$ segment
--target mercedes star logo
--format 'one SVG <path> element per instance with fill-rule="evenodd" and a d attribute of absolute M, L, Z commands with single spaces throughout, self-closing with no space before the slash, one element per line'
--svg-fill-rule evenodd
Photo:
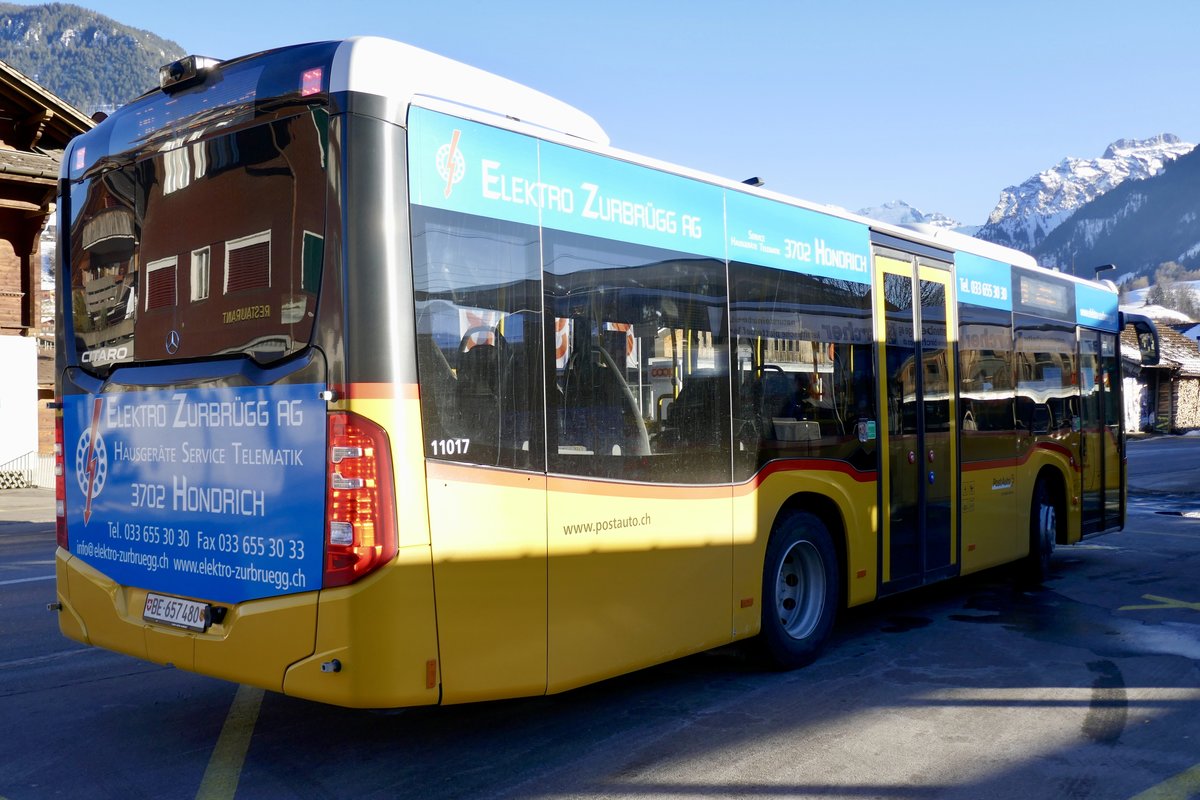
<path fill-rule="evenodd" d="M 180 333 L 176 330 L 171 330 L 166 337 L 165 346 L 167 353 L 173 355 L 178 351 L 180 344 Z"/>

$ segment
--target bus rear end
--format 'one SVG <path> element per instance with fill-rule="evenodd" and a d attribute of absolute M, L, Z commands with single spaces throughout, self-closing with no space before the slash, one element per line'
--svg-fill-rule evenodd
<path fill-rule="evenodd" d="M 163 88 L 131 103 L 71 145 L 62 170 L 58 283 L 58 587 L 61 629 L 70 638 L 149 660 L 291 694 L 348 705 L 404 705 L 437 702 L 437 668 L 428 539 L 422 506 L 403 535 L 397 528 L 396 483 L 408 479 L 404 425 L 416 420 L 415 392 L 396 391 L 402 369 L 381 329 L 394 331 L 396 310 L 368 272 L 346 279 L 346 251 L 357 247 L 399 258 L 390 247 L 370 242 L 389 182 L 365 178 L 356 199 L 343 191 L 355 168 L 342 157 L 347 138 L 402 142 L 402 131 L 386 121 L 348 111 L 346 99 L 329 93 L 337 42 L 283 49 L 221 65 L 188 58 L 165 71 Z M 377 345 L 349 358 L 347 341 L 374 335 Z M 370 263 L 377 274 L 407 272 L 407 264 Z M 397 298 L 412 293 L 387 284 Z"/>

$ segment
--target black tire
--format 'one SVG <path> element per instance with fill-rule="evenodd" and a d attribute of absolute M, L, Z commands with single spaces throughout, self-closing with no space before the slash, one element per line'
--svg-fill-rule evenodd
<path fill-rule="evenodd" d="M 841 588 L 841 574 L 837 553 L 828 529 L 819 517 L 807 512 L 789 512 L 778 520 L 768 542 L 764 564 L 761 631 L 759 637 L 763 652 L 770 665 L 784 670 L 807 665 L 815 658 L 831 631 L 837 614 Z"/>
<path fill-rule="evenodd" d="M 1036 584 L 1041 584 L 1050 578 L 1052 556 L 1057 540 L 1060 522 L 1060 506 L 1048 482 L 1039 476 L 1034 488 L 1031 504 L 1029 527 L 1029 552 L 1023 564 L 1023 576 L 1026 581 Z"/>

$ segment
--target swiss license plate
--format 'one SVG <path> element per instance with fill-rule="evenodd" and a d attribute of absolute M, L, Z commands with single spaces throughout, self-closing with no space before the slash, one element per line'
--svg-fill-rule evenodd
<path fill-rule="evenodd" d="M 202 632 L 208 628 L 211 621 L 209 604 L 153 593 L 149 593 L 146 597 L 143 615 L 144 620 L 163 624 L 183 629 Z"/>

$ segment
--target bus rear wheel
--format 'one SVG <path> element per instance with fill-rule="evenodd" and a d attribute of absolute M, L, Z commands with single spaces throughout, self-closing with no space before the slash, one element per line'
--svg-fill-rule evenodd
<path fill-rule="evenodd" d="M 820 518 L 808 512 L 791 512 L 778 521 L 768 542 L 763 575 L 761 643 L 768 661 L 777 668 L 790 669 L 811 663 L 831 631 L 836 616 L 840 587 L 838 559 L 828 528 Z"/>

